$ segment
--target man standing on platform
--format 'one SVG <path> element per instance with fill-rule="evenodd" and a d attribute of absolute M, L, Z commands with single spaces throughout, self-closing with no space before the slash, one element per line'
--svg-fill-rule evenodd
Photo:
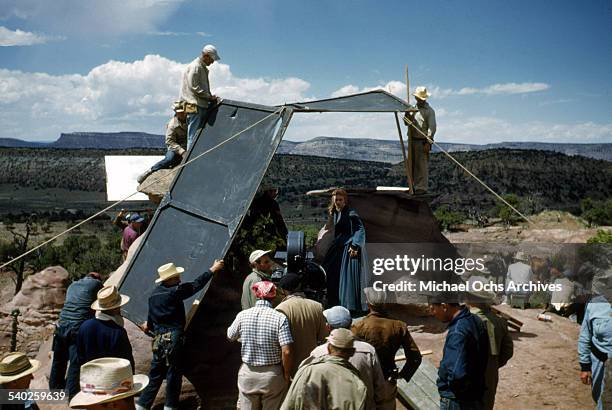
<path fill-rule="evenodd" d="M 186 68 L 183 74 L 180 95 L 180 100 L 187 102 L 186 108 L 188 128 L 187 143 L 187 150 L 189 150 L 193 144 L 198 130 L 202 128 L 208 113 L 209 109 L 219 103 L 220 99 L 211 93 L 208 75 L 209 73 L 208 66 L 221 59 L 214 45 L 206 45 L 202 50 L 201 55 L 190 63 Z"/>
<path fill-rule="evenodd" d="M 432 144 L 428 139 L 433 140 L 436 132 L 436 123 L 435 112 L 426 100 L 431 96 L 425 87 L 419 85 L 412 94 L 416 99 L 416 108 L 419 110 L 415 112 L 407 112 L 404 118 L 404 121 L 408 127 L 408 134 L 412 147 L 412 170 L 414 182 L 414 193 L 418 195 L 427 193 L 428 187 L 428 162 Z"/>

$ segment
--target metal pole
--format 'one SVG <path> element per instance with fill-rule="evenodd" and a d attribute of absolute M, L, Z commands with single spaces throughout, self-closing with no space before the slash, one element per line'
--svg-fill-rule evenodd
<path fill-rule="evenodd" d="M 414 171 L 413 162 L 413 158 L 414 150 L 413 139 L 411 131 L 410 126 L 407 126 L 408 145 L 407 162 L 407 169 L 409 174 L 410 188 L 410 194 L 413 195 L 415 194 L 414 189 L 414 180 L 413 169 Z M 407 103 L 410 104 L 410 88 L 409 77 L 408 64 L 406 64 L 405 73 L 406 81 Z"/>
<path fill-rule="evenodd" d="M 406 155 L 404 142 L 403 137 L 397 112 L 394 112 L 396 124 L 401 145 L 402 154 L 408 183 L 410 190 L 410 194 L 414 194 L 414 190 L 412 176 L 409 165 Z"/>

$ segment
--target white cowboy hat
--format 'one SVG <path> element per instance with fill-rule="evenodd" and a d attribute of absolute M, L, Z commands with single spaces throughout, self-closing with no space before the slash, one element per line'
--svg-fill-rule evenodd
<path fill-rule="evenodd" d="M 130 297 L 126 295 L 119 294 L 117 287 L 113 285 L 109 285 L 111 286 L 106 286 L 99 290 L 97 294 L 97 300 L 92 303 L 91 307 L 93 310 L 102 311 L 114 309 L 118 308 L 128 303 L 130 299 Z"/>
<path fill-rule="evenodd" d="M 427 88 L 423 86 L 418 86 L 420 87 L 416 87 L 412 95 L 419 99 L 424 100 L 425 100 L 431 96 L 427 90 Z"/>
<path fill-rule="evenodd" d="M 155 280 L 156 283 L 160 283 L 167 280 L 179 275 L 184 272 L 184 268 L 175 266 L 174 263 L 168 263 L 159 267 L 158 270 L 159 278 Z"/>
<path fill-rule="evenodd" d="M 132 368 L 130 362 L 125 359 L 108 357 L 93 360 L 82 365 L 80 369 L 80 387 L 81 391 L 74 396 L 70 402 L 70 407 L 74 408 L 115 401 L 138 394 L 146 387 L 149 382 L 148 376 L 141 374 L 132 375 Z"/>
<path fill-rule="evenodd" d="M 23 377 L 33 373 L 40 367 L 40 363 L 38 360 L 30 359 L 24 354 L 19 352 L 11 352 L 11 353 L 4 354 L 0 360 L 0 384 L 2 384 L 17 380 Z"/>

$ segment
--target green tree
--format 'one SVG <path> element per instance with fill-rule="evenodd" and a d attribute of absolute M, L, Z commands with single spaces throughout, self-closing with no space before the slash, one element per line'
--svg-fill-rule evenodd
<path fill-rule="evenodd" d="M 596 235 L 588 239 L 587 242 L 588 244 L 603 243 L 612 243 L 612 231 L 608 231 L 599 229 L 596 234 Z"/>
<path fill-rule="evenodd" d="M 517 222 L 519 218 L 515 211 L 510 207 L 504 203 L 498 202 L 496 207 L 497 215 L 502 221 L 506 226 L 511 225 Z M 520 200 L 518 196 L 514 194 L 508 194 L 503 196 L 504 200 L 508 202 L 511 206 L 518 209 L 520 205 Z"/>
<path fill-rule="evenodd" d="M 462 213 L 451 211 L 447 205 L 442 205 L 434 211 L 434 216 L 438 223 L 441 230 L 452 230 L 458 225 L 465 221 L 465 217 Z"/>

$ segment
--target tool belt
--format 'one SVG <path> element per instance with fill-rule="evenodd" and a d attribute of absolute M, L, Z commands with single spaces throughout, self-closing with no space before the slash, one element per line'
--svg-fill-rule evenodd
<path fill-rule="evenodd" d="M 186 103 L 185 104 L 185 112 L 188 114 L 193 113 L 197 113 L 198 111 L 198 107 L 196 104 Z"/>
<path fill-rule="evenodd" d="M 167 365 L 170 366 L 171 362 L 174 362 L 183 344 L 183 336 L 181 331 L 175 330 L 157 333 L 152 340 L 152 351 L 159 359 L 165 359 Z"/>

